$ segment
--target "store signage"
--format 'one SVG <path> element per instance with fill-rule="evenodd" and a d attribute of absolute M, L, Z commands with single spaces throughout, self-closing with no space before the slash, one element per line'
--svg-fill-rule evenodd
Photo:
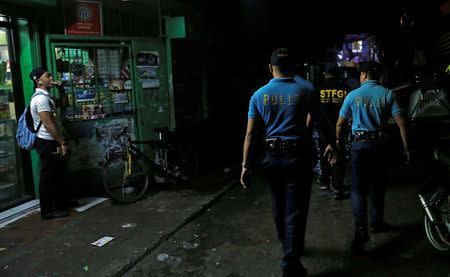
<path fill-rule="evenodd" d="M 103 34 L 102 21 L 102 2 L 84 1 L 76 1 L 72 5 L 65 7 L 66 11 L 66 14 L 65 21 L 66 19 L 65 34 L 68 35 L 101 36 Z"/>

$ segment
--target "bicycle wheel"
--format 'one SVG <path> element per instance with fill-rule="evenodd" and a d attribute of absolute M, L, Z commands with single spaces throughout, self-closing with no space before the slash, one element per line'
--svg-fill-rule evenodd
<path fill-rule="evenodd" d="M 146 164 L 142 158 L 135 155 L 131 155 L 131 170 L 128 169 L 129 162 L 126 155 L 121 155 L 114 157 L 107 161 L 103 168 L 103 181 L 105 190 L 112 199 L 119 202 L 126 203 L 134 202 L 144 195 L 148 187 L 149 181 L 149 175 Z"/>
<path fill-rule="evenodd" d="M 436 224 L 431 223 L 426 215 L 424 217 L 424 222 L 425 232 L 429 243 L 436 249 L 441 251 L 445 251 L 449 250 L 449 246 L 442 240 L 439 233 L 436 229 Z M 441 226 L 441 233 L 444 237 L 447 232 L 450 232 L 450 224 L 448 216 L 450 213 L 450 201 L 446 199 L 442 205 L 441 205 L 437 211 L 444 222 L 443 226 Z"/>
<path fill-rule="evenodd" d="M 442 251 L 446 251 L 450 248 L 440 239 L 439 234 L 435 228 L 436 228 L 434 223 L 433 225 L 428 219 L 426 215 L 425 214 L 424 220 L 425 232 L 428 239 L 428 242 L 436 249 Z"/>

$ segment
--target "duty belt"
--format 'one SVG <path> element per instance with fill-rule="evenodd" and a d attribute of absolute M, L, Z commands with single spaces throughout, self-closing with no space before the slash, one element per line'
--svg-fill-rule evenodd
<path fill-rule="evenodd" d="M 386 138 L 387 136 L 385 132 L 379 131 L 355 131 L 355 133 L 353 136 L 353 141 L 358 142 L 383 142 Z"/>
<path fill-rule="evenodd" d="M 270 154 L 275 155 L 280 155 L 288 153 L 297 151 L 301 149 L 301 145 L 304 145 L 301 140 L 283 140 L 279 138 L 269 138 L 265 140 L 265 148 Z"/>

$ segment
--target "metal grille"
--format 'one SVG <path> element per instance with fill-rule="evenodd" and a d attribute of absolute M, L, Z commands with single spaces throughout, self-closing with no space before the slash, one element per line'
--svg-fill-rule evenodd
<path fill-rule="evenodd" d="M 57 71 L 57 78 L 62 81 L 69 100 L 69 106 L 62 109 L 64 116 L 70 120 L 86 120 L 102 118 L 114 115 L 119 115 L 133 112 L 132 97 L 132 93 L 129 52 L 127 47 L 56 47 L 55 51 Z"/>

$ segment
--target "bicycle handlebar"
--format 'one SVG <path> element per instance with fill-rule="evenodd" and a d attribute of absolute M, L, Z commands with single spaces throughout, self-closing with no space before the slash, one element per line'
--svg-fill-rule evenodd
<path fill-rule="evenodd" d="M 112 138 L 115 140 L 116 140 L 120 138 L 122 136 L 127 135 L 128 141 L 134 144 L 140 144 L 157 145 L 159 146 L 164 144 L 165 143 L 160 140 L 147 140 L 143 141 L 135 140 L 131 140 L 129 133 L 129 126 L 125 126 L 121 131 L 121 132 Z M 155 131 L 160 131 L 158 132 L 164 131 L 168 131 L 168 128 L 155 128 Z"/>

